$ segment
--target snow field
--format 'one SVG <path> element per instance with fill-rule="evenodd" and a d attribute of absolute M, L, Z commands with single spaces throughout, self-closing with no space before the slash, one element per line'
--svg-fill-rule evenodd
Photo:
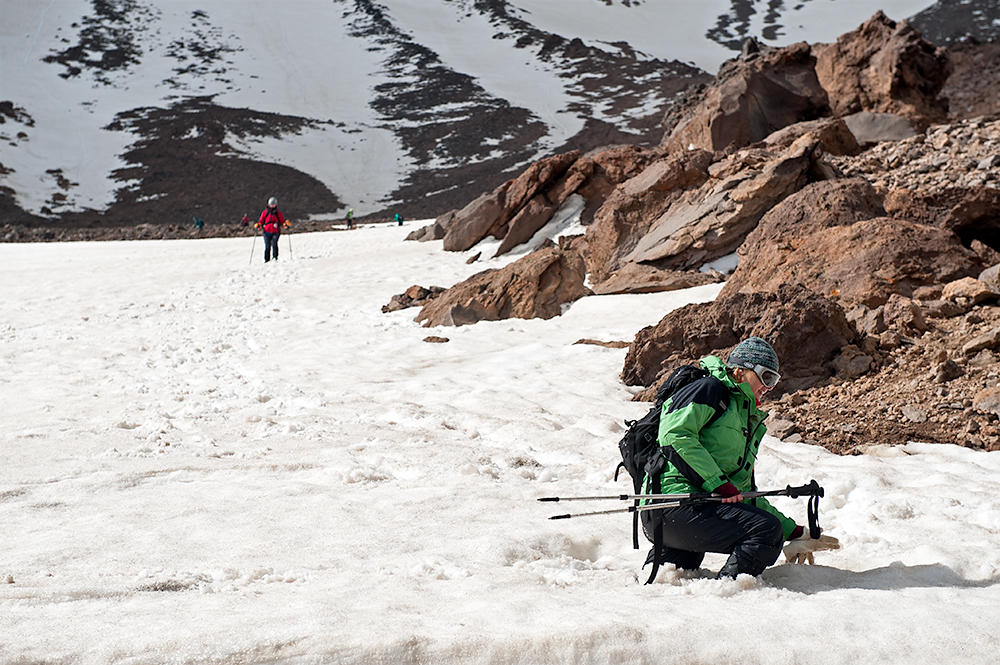
<path fill-rule="evenodd" d="M 674 307 L 715 297 L 719 285 L 672 293 L 584 298 L 554 320 L 484 322 L 456 329 L 425 329 L 412 322 L 416 309 L 382 315 L 380 306 L 412 284 L 448 286 L 485 266 L 465 264 L 467 255 L 442 252 L 438 243 L 402 243 L 411 225 L 285 236 L 279 262 L 262 265 L 260 242 L 249 266 L 251 239 L 0 245 L 0 273 L 7 288 L 0 310 L 1 411 L 0 520 L 0 604 L 0 662 L 135 663 L 708 663 L 989 662 L 997 649 L 1000 502 L 994 493 L 1000 455 L 941 445 L 877 446 L 865 456 L 837 457 L 820 448 L 766 439 L 757 474 L 763 489 L 818 480 L 826 489 L 820 520 L 844 547 L 816 555 L 818 566 L 775 565 L 759 578 L 711 579 L 725 557 L 711 554 L 697 574 L 663 569 L 655 585 L 639 585 L 645 551 L 632 551 L 629 515 L 548 521 L 548 515 L 614 503 L 539 504 L 537 496 L 623 493 L 628 483 L 612 481 L 623 421 L 646 412 L 618 378 L 626 350 L 572 344 L 580 338 L 627 339 Z M 774 503 L 802 522 L 805 501 L 778 498 Z M 445 345 L 421 342 L 429 333 L 451 338 Z"/>

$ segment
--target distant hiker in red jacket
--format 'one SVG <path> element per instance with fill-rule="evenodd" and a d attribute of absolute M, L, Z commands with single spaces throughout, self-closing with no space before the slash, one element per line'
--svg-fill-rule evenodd
<path fill-rule="evenodd" d="M 278 241 L 282 227 L 288 225 L 281 212 L 277 207 L 277 198 L 271 197 L 268 201 L 267 205 L 262 212 L 258 221 L 255 227 L 261 228 L 265 246 L 264 255 L 264 262 L 270 261 L 273 253 L 273 257 L 276 261 L 278 257 Z"/>

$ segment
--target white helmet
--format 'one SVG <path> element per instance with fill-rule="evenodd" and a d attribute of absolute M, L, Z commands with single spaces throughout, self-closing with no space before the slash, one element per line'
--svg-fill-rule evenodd
<path fill-rule="evenodd" d="M 276 197 L 270 197 L 267 204 L 269 207 L 273 207 L 277 205 L 277 201 Z"/>

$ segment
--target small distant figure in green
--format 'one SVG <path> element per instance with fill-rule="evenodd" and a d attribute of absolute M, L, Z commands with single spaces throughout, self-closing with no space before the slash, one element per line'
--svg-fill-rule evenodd
<path fill-rule="evenodd" d="M 351 230 L 354 226 L 353 220 L 354 214 L 353 208 L 349 208 L 346 215 L 346 227 Z"/>
<path fill-rule="evenodd" d="M 393 218 L 395 222 L 396 221 L 397 225 L 402 226 L 403 224 L 403 218 L 399 213 L 395 213 L 395 214 Z"/>
<path fill-rule="evenodd" d="M 195 228 L 200 231 L 203 227 L 204 225 L 204 221 L 200 218 L 195 216 L 194 218 L 193 216 L 194 226 Z"/>

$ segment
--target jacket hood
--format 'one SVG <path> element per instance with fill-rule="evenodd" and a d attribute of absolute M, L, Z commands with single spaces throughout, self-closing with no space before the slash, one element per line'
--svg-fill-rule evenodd
<path fill-rule="evenodd" d="M 709 372 L 713 376 L 718 379 L 730 389 L 735 389 L 737 385 L 729 375 L 725 362 L 720 358 L 713 355 L 709 355 L 700 360 L 701 366 Z"/>

